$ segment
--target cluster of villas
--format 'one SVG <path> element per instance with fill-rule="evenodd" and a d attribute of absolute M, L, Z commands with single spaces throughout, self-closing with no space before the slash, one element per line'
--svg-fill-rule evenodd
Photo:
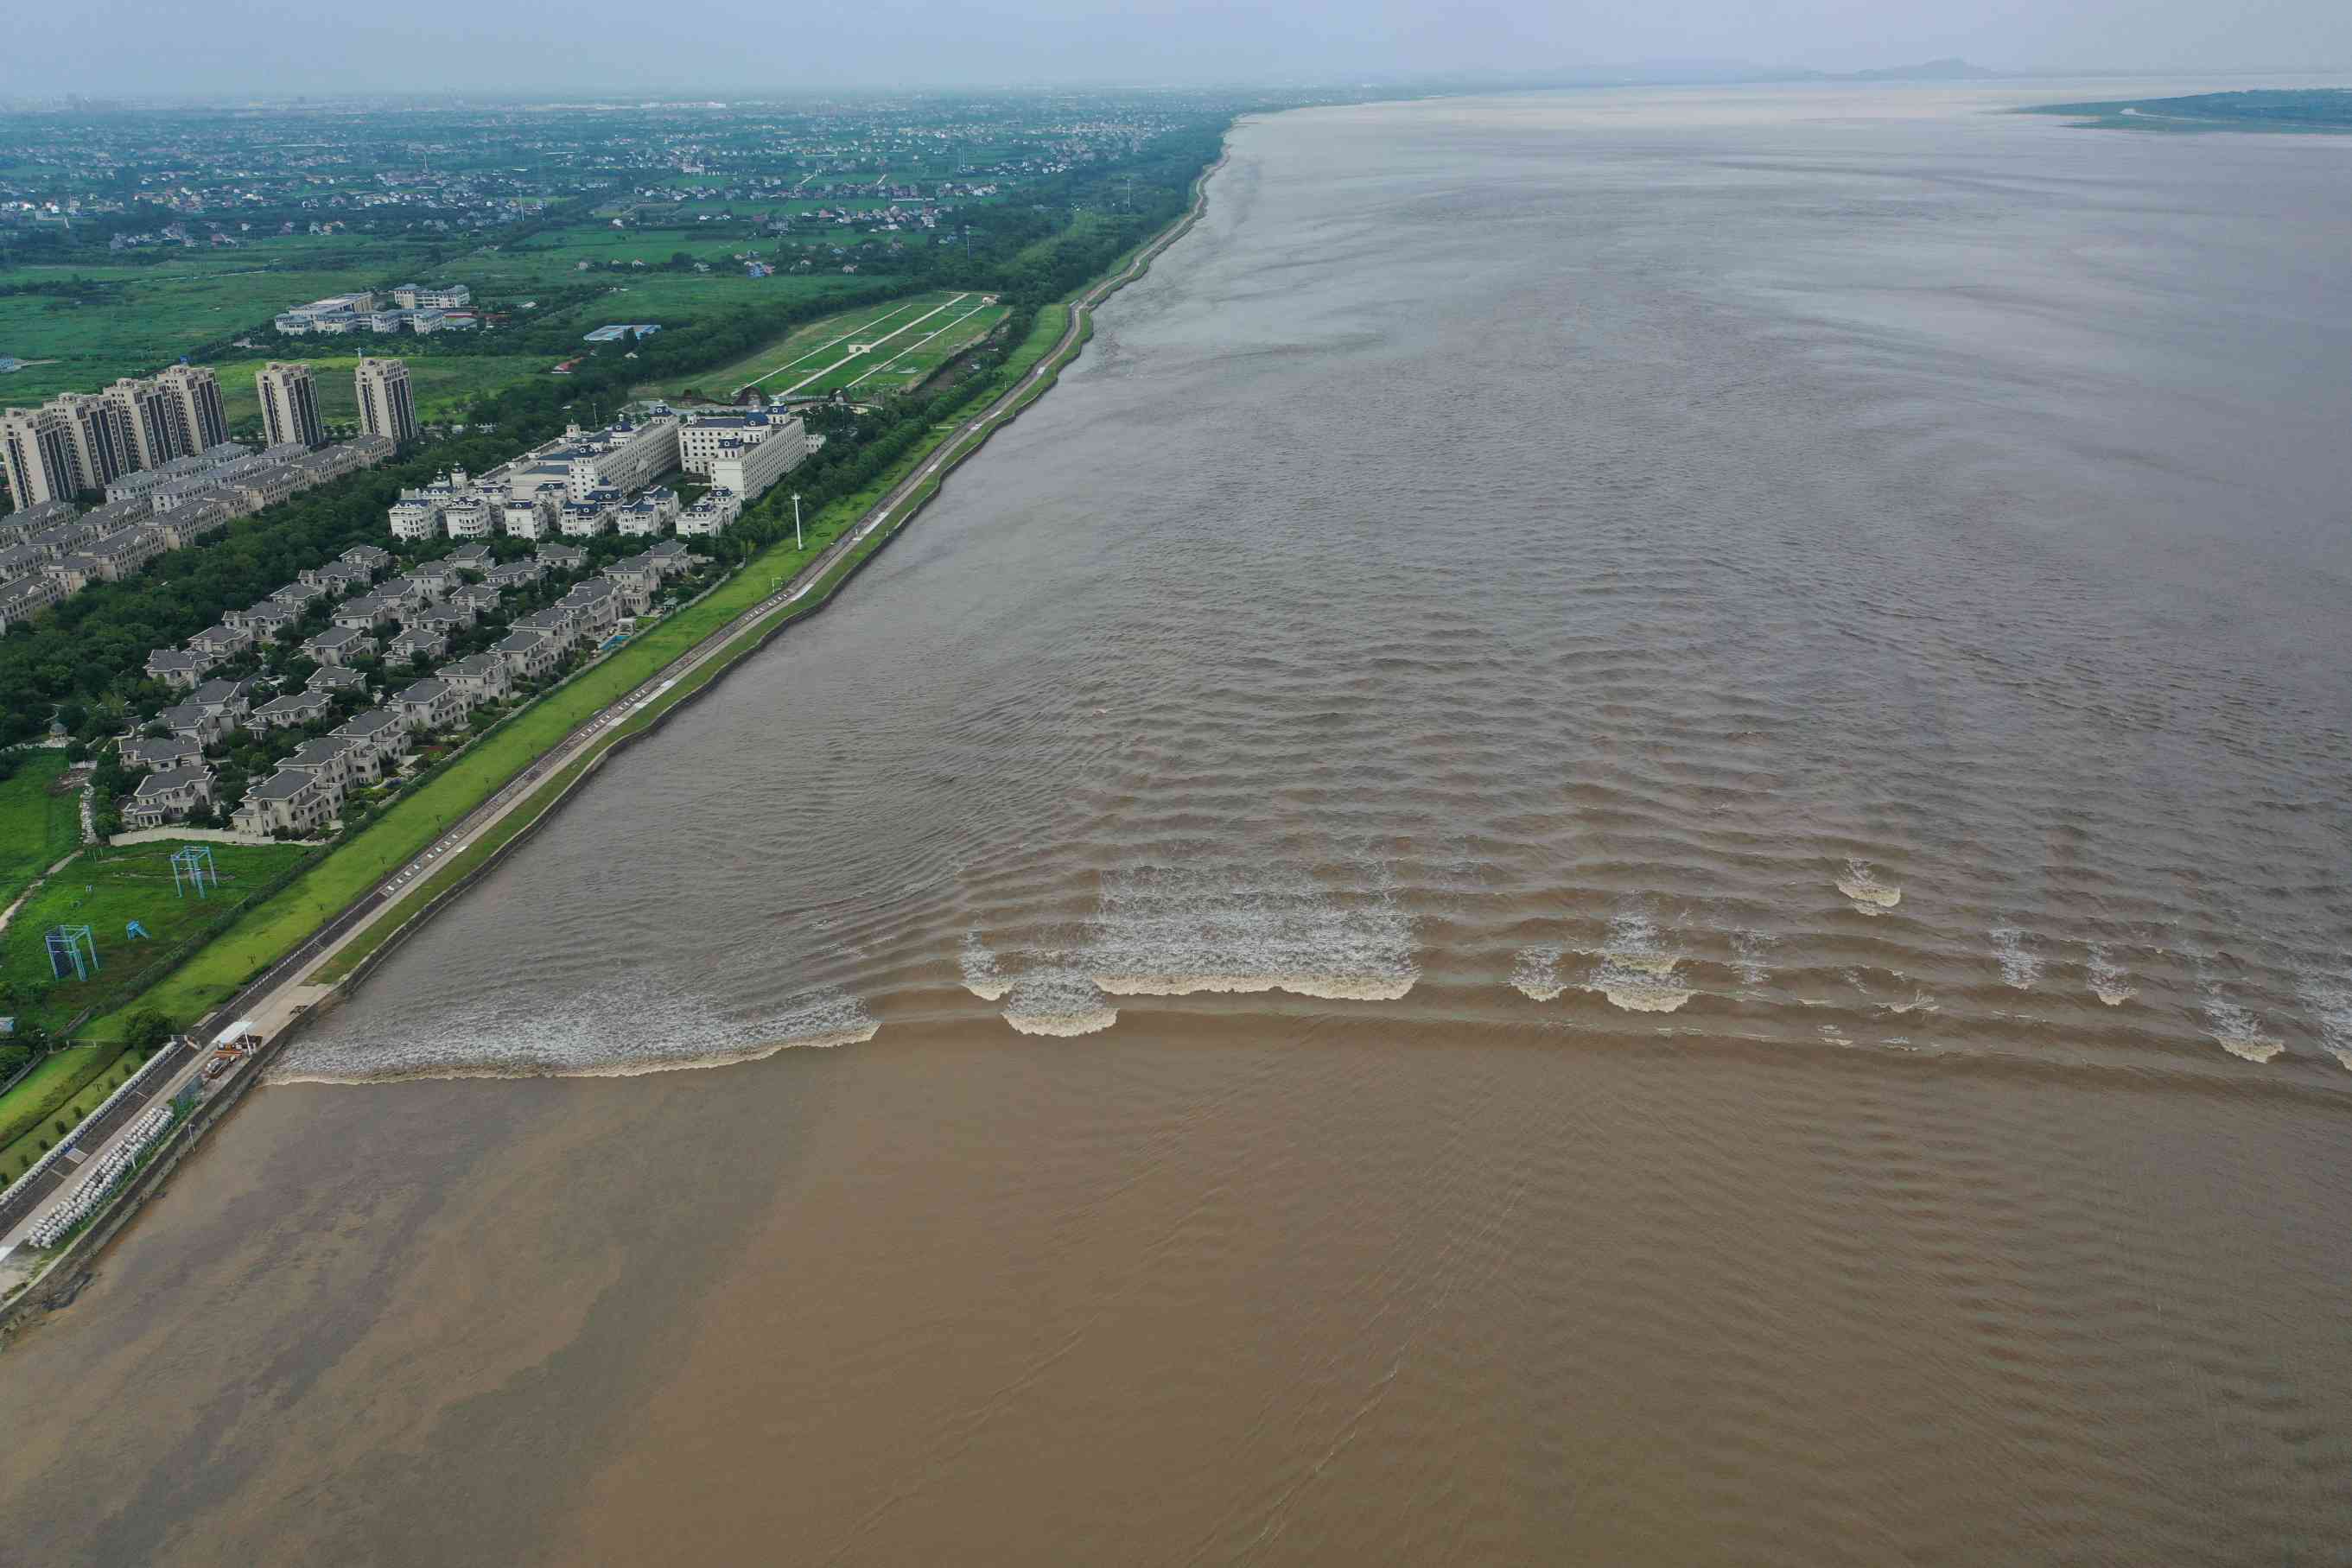
<path fill-rule="evenodd" d="M 486 545 L 469 545 L 383 581 L 394 559 L 376 546 L 358 546 L 183 645 L 151 653 L 146 674 L 187 694 L 154 716 L 167 736 L 127 738 L 118 747 L 124 766 L 149 770 L 121 807 L 126 828 L 155 828 L 214 809 L 216 789 L 205 750 L 240 729 L 257 735 L 313 727 L 331 717 L 340 694 L 379 695 L 362 664 L 443 659 L 451 638 L 495 609 L 504 592 L 531 586 L 554 574 L 584 574 L 586 553 L 552 542 L 526 559 L 499 563 Z M 665 580 L 708 562 L 668 539 L 575 583 L 549 607 L 515 619 L 488 649 L 443 664 L 278 758 L 274 772 L 250 784 L 230 819 L 236 830 L 257 835 L 312 838 L 338 818 L 347 792 L 398 776 L 418 737 L 458 730 L 478 708 L 554 672 L 574 649 L 604 643 L 623 621 L 649 612 Z M 324 600 L 331 623 L 299 646 L 318 666 L 300 689 L 275 693 L 258 678 L 209 678 L 213 670 L 263 643 L 283 642 L 306 612 Z"/>
<path fill-rule="evenodd" d="M 106 485 L 106 502 L 85 511 L 60 498 L 0 517 L 0 632 L 52 608 L 93 582 L 121 580 L 168 550 L 183 549 L 226 529 L 233 522 L 310 488 L 383 462 L 394 454 L 394 444 L 383 436 L 365 436 L 315 450 L 293 441 L 258 451 L 227 441 L 147 469 L 126 472 Z"/>
<path fill-rule="evenodd" d="M 455 470 L 425 486 L 404 490 L 389 510 L 390 533 L 397 541 L 420 542 L 440 538 L 477 541 L 500 535 L 531 540 L 600 537 L 709 537 L 722 533 L 750 504 L 805 458 L 813 444 L 797 415 L 760 410 L 687 417 L 658 408 L 646 416 L 591 431 L 573 424 L 563 434 L 479 476 Z M 690 506 L 657 479 L 679 470 L 708 481 L 709 489 Z"/>

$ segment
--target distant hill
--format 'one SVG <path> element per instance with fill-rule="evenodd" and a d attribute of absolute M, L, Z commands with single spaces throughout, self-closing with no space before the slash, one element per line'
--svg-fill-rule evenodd
<path fill-rule="evenodd" d="M 1843 78 L 1867 81 L 1924 80 L 1932 81 L 1993 79 L 1999 73 L 1956 57 L 1948 57 L 1914 65 L 1854 72 Z"/>
<path fill-rule="evenodd" d="M 1796 70 L 1776 73 L 1761 79 L 1776 80 L 1844 81 L 1951 81 L 1995 79 L 2001 74 L 1953 57 L 1917 64 L 1849 72 L 1826 72 L 1811 70 Z"/>

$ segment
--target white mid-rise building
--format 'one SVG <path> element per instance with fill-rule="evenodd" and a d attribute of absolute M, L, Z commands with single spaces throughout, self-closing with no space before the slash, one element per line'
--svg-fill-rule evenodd
<path fill-rule="evenodd" d="M 503 519 L 503 506 L 476 497 L 466 497 L 449 505 L 441 513 L 442 527 L 450 538 L 461 540 L 478 540 L 491 538 Z"/>
<path fill-rule="evenodd" d="M 797 434 L 805 447 L 804 427 L 796 416 L 761 412 L 696 414 L 688 417 L 680 428 L 680 465 L 686 474 L 700 476 L 709 474 L 710 462 L 720 455 L 721 446 L 747 446 L 761 444 L 773 436 Z"/>
<path fill-rule="evenodd" d="M 563 503 L 556 498 L 562 495 L 561 488 L 554 488 L 529 500 L 508 500 L 502 506 L 502 524 L 504 531 L 509 537 L 536 540 L 550 537 L 554 533 Z"/>
<path fill-rule="evenodd" d="M 808 449 L 803 427 L 798 418 L 789 418 L 785 429 L 773 431 L 757 444 L 720 441 L 705 471 L 713 486 L 733 492 L 744 506 L 751 503 L 805 458 Z"/>
<path fill-rule="evenodd" d="M 415 542 L 433 538 L 439 531 L 442 515 L 442 504 L 434 497 L 404 496 L 389 508 L 390 529 L 394 539 Z"/>
<path fill-rule="evenodd" d="M 675 416 L 662 415 L 634 423 L 622 423 L 591 434 L 574 428 L 567 432 L 568 482 L 574 500 L 599 487 L 634 492 L 679 466 L 679 422 Z"/>
<path fill-rule="evenodd" d="M 613 508 L 604 502 L 593 498 L 565 503 L 558 517 L 558 530 L 566 538 L 592 538 L 609 532 L 614 523 Z"/>

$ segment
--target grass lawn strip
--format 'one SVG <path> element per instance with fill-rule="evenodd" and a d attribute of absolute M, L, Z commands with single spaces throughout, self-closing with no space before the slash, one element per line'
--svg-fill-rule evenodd
<path fill-rule="evenodd" d="M 39 747 L 24 754 L 15 774 L 0 783 L 0 909 L 5 909 L 35 879 L 79 843 L 79 800 L 74 791 L 50 792 L 68 767 L 62 749 Z"/>
<path fill-rule="evenodd" d="M 75 1045 L 52 1053 L 0 1102 L 0 1184 L 12 1181 L 63 1134 L 54 1124 L 57 1120 L 66 1121 L 68 1131 L 98 1105 L 123 1074 L 114 1071 L 121 1066 L 136 1067 L 138 1051 L 117 1042 Z"/>

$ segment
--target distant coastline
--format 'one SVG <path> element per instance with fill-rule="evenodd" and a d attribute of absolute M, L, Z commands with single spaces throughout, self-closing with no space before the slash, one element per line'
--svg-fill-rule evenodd
<path fill-rule="evenodd" d="M 2032 106 L 2014 112 L 2071 117 L 2084 129 L 2112 129 L 2179 133 L 2232 131 L 2334 135 L 2352 133 L 2352 89 L 2244 90 L 2176 97 Z"/>

